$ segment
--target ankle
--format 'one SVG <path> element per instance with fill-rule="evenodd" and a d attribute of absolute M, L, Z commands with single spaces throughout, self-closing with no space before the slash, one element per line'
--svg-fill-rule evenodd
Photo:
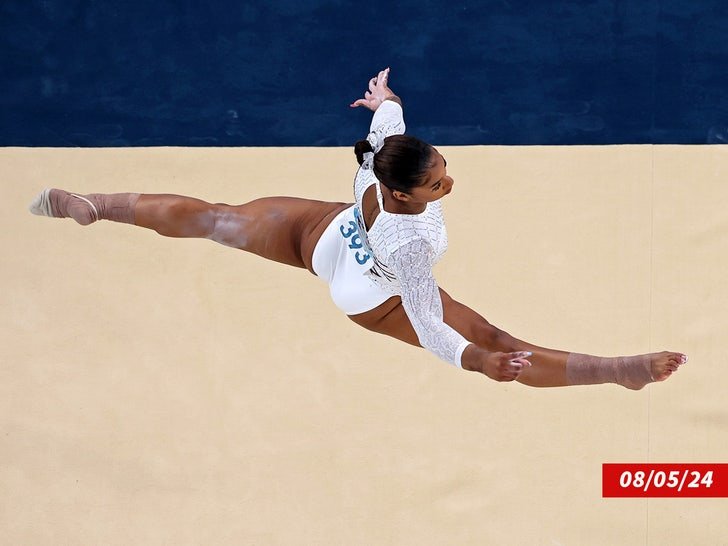
<path fill-rule="evenodd" d="M 610 383 L 615 383 L 630 389 L 638 390 L 654 380 L 651 373 L 651 361 L 649 355 L 642 355 L 623 357 L 599 357 L 575 353 L 570 353 L 567 359 L 566 368 L 567 383 L 571 385 L 584 385 Z"/>
<path fill-rule="evenodd" d="M 118 193 L 116 194 L 92 194 L 84 196 L 96 206 L 99 219 L 103 219 L 116 222 L 134 224 L 135 222 L 135 211 L 137 202 L 140 196 L 140 193 Z"/>

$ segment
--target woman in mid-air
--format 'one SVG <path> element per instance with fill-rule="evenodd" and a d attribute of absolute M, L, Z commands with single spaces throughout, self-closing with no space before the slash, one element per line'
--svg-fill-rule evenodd
<path fill-rule="evenodd" d="M 286 197 L 267 197 L 241 205 L 212 204 L 186 196 L 124 193 L 79 195 L 56 189 L 45 189 L 30 206 L 33 213 L 51 217 L 71 217 L 83 226 L 102 219 L 151 228 L 163 236 L 205 238 L 273 260 L 306 269 L 328 282 L 334 303 L 360 326 L 427 349 L 449 363 L 467 370 L 479 372 L 497 381 L 515 381 L 538 387 L 615 383 L 631 389 L 640 389 L 650 382 L 667 380 L 687 359 L 682 353 L 664 352 L 635 356 L 606 358 L 541 348 L 517 339 L 494 326 L 476 312 L 452 298 L 437 285 L 431 269 L 448 247 L 440 200 L 451 192 L 454 182 L 447 174 L 447 160 L 431 145 L 406 135 L 401 102 L 388 86 L 389 68 L 369 80 L 369 90 L 350 106 L 367 108 L 374 112 L 368 137 L 354 146 L 359 166 L 354 185 L 355 204 L 333 203 Z"/>

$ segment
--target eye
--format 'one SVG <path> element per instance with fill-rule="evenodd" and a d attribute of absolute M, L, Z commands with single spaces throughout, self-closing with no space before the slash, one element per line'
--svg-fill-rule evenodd
<path fill-rule="evenodd" d="M 437 182 L 432 188 L 432 191 L 437 191 L 441 186 L 441 182 Z"/>

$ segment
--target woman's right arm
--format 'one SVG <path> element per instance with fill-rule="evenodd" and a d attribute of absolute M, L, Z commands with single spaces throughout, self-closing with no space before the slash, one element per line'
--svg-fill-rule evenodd
<path fill-rule="evenodd" d="M 525 352 L 503 353 L 499 352 L 489 352 L 470 342 L 445 322 L 441 297 L 431 269 L 432 247 L 423 240 L 415 240 L 404 245 L 392 254 L 392 265 L 400 284 L 400 293 L 403 306 L 421 345 L 436 356 L 449 363 L 467 370 L 480 372 L 497 381 L 511 381 L 517 378 L 524 366 L 530 366 L 530 362 L 526 360 L 531 353 Z"/>

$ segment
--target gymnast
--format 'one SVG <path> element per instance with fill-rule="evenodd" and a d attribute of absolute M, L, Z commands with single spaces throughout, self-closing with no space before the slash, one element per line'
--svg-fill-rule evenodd
<path fill-rule="evenodd" d="M 613 383 L 638 391 L 649 383 L 667 380 L 688 358 L 677 351 L 622 357 L 600 357 L 542 348 L 520 340 L 493 325 L 475 311 L 453 299 L 437 285 L 431 269 L 447 249 L 447 237 L 440 200 L 452 191 L 454 182 L 447 172 L 447 161 L 432 145 L 406 135 L 401 101 L 388 86 L 389 67 L 370 79 L 368 91 L 350 107 L 364 107 L 374 112 L 368 136 L 354 146 L 359 165 L 354 184 L 355 203 L 335 203 L 289 197 L 265 197 L 242 205 L 212 204 L 191 197 L 135 193 L 79 195 L 58 189 L 45 189 L 29 207 L 34 214 L 60 218 L 70 217 L 83 226 L 104 219 L 152 229 L 164 236 L 205 238 L 273 260 L 309 270 L 327 282 L 334 302 L 353 322 L 367 329 L 428 350 L 441 359 L 462 369 L 481 373 L 496 381 L 517 381 L 528 386 L 541 387 Z"/>

